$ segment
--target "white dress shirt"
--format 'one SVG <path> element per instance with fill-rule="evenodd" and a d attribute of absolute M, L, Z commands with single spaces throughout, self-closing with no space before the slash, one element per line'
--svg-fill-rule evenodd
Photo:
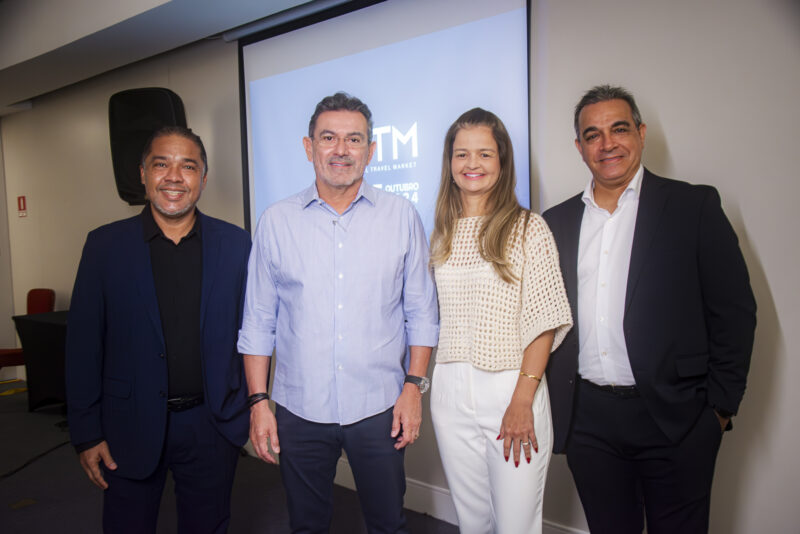
<path fill-rule="evenodd" d="M 618 200 L 617 207 L 612 214 L 597 205 L 594 198 L 594 180 L 589 182 L 582 198 L 585 204 L 580 233 L 578 257 L 578 291 L 579 373 L 583 379 L 602 385 L 634 386 L 635 381 L 630 364 L 623 329 L 624 308 L 631 252 L 639 201 L 643 170 L 642 165 Z"/>

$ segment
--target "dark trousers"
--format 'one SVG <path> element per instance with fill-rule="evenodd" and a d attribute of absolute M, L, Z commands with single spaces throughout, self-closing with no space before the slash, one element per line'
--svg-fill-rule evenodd
<path fill-rule="evenodd" d="M 578 388 L 572 427 L 566 450 L 568 464 L 572 472 L 592 534 L 641 534 L 646 516 L 648 534 L 675 533 L 687 534 L 708 532 L 710 497 L 714 466 L 722 435 L 720 425 L 711 406 L 702 411 L 693 427 L 680 443 L 671 443 L 656 425 L 641 397 L 623 398 L 581 382 Z"/>
<path fill-rule="evenodd" d="M 393 415 L 391 409 L 350 425 L 323 424 L 306 421 L 278 405 L 276 415 L 281 448 L 280 469 L 287 496 L 291 528 L 294 533 L 324 533 L 329 531 L 333 508 L 332 504 L 333 484 L 338 460 L 344 450 L 352 470 L 367 529 L 371 533 L 407 533 L 403 504 L 405 490 L 404 451 L 394 449 L 395 439 L 390 436 Z"/>
<path fill-rule="evenodd" d="M 177 509 L 177 532 L 181 534 L 222 533 L 227 531 L 230 518 L 230 498 L 233 480 L 240 449 L 227 441 L 212 424 L 210 411 L 203 405 L 181 412 L 170 412 L 164 450 L 156 471 L 146 479 L 134 480 L 120 477 L 105 468 L 104 475 L 109 487 L 104 493 L 103 528 L 106 534 L 128 533 L 133 534 L 155 533 L 159 508 L 167 473 L 170 469 L 174 480 Z"/>

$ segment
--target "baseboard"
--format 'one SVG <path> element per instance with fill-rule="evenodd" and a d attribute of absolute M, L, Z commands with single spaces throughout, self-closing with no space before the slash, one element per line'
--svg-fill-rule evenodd
<path fill-rule="evenodd" d="M 405 504 L 406 508 L 420 513 L 424 513 L 443 521 L 456 525 L 457 519 L 454 506 L 451 499 L 449 489 L 436 486 L 413 479 L 407 478 L 407 486 L 405 498 Z M 345 457 L 341 457 L 338 462 L 335 483 L 349 489 L 355 490 L 355 484 L 349 464 Z M 588 532 L 559 524 L 548 520 L 543 520 L 543 534 L 589 534 Z"/>
<path fill-rule="evenodd" d="M 429 515 L 437 519 L 456 525 L 457 518 L 454 506 L 451 499 L 449 489 L 436 486 L 417 480 L 408 478 L 405 499 L 405 506 L 411 510 Z M 343 456 L 338 461 L 336 474 L 334 482 L 339 485 L 355 491 L 355 484 L 347 458 Z M 562 525 L 545 519 L 543 523 L 543 534 L 590 534 L 586 531 Z M 245 448 L 251 455 L 256 456 L 249 440 Z"/>

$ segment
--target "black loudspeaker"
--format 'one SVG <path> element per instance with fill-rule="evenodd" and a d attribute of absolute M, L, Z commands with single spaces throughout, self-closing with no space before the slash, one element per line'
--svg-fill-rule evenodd
<path fill-rule="evenodd" d="M 140 178 L 139 167 L 145 143 L 155 130 L 163 126 L 187 126 L 183 103 L 177 94 L 166 88 L 138 88 L 119 92 L 111 96 L 109 102 L 109 122 L 111 151 L 115 180 L 119 196 L 130 205 L 145 205 L 145 190 Z"/>

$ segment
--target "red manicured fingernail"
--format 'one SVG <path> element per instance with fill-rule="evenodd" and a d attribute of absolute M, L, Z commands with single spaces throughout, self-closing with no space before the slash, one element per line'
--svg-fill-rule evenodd
<path fill-rule="evenodd" d="M 531 460 L 531 458 L 527 457 L 526 456 L 527 463 L 530 464 Z"/>
<path fill-rule="evenodd" d="M 518 467 L 519 465 L 519 461 L 517 460 L 515 460 L 515 467 Z"/>
<path fill-rule="evenodd" d="M 537 454 L 538 452 L 538 445 L 534 446 L 534 450 Z"/>
<path fill-rule="evenodd" d="M 496 440 L 500 440 L 501 438 L 501 434 L 498 434 L 497 438 L 496 439 Z"/>
<path fill-rule="evenodd" d="M 505 461 L 508 462 L 509 458 L 509 456 L 507 455 L 505 455 Z"/>

